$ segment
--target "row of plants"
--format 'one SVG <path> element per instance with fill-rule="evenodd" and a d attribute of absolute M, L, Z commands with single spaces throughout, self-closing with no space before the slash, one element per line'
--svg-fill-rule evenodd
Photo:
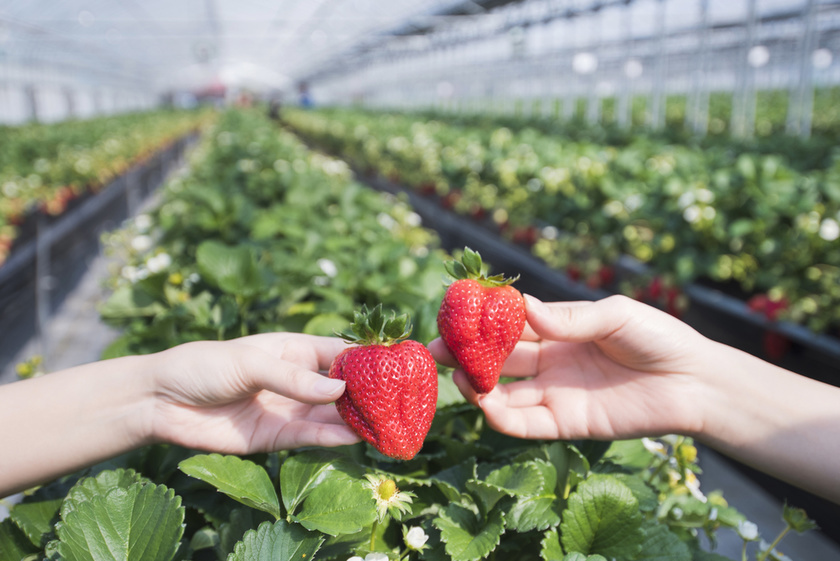
<path fill-rule="evenodd" d="M 836 251 L 840 232 L 840 154 L 825 169 L 797 170 L 784 155 L 742 151 L 723 145 L 703 147 L 669 143 L 640 134 L 617 146 L 560 137 L 526 127 L 518 129 L 476 124 L 456 124 L 414 116 L 336 109 L 313 112 L 287 110 L 284 117 L 289 126 L 318 145 L 343 157 L 363 173 L 377 173 L 440 199 L 444 206 L 499 228 L 507 237 L 531 247 L 535 255 L 594 288 L 600 287 L 659 302 L 677 315 L 686 303 L 678 288 L 690 282 L 712 283 L 746 300 L 771 320 L 782 319 L 804 324 L 816 332 L 832 332 L 840 326 L 840 252 Z M 651 274 L 618 284 L 614 263 L 624 254 L 646 265 Z"/>
<path fill-rule="evenodd" d="M 674 561 L 717 561 L 725 558 L 705 550 L 720 530 L 737 532 L 758 560 L 781 559 L 776 540 L 761 543 L 758 530 L 716 492 L 701 492 L 696 447 L 683 436 L 609 443 L 528 441 L 504 436 L 488 428 L 479 410 L 463 401 L 447 372 L 441 371 L 435 419 L 420 452 L 409 461 L 393 460 L 366 443 L 329 450 L 314 448 L 243 457 L 209 454 L 163 445 L 148 447 L 29 491 L 0 526 L 0 559 L 242 560 L 343 559 L 378 561 L 389 559 L 470 560 L 511 557 L 549 561 L 668 559 Z M 106 356 L 153 352 L 190 340 L 233 338 L 247 333 L 287 330 L 326 335 L 349 326 L 362 305 L 384 307 L 412 314 L 415 338 L 424 344 L 437 335 L 435 319 L 443 293 L 444 255 L 407 204 L 353 182 L 347 164 L 311 151 L 252 111 L 225 113 L 193 156 L 191 171 L 167 184 L 161 204 L 108 238 L 109 250 L 126 260 L 112 278 L 113 294 L 102 308 L 102 316 L 125 331 Z M 785 508 L 788 529 L 804 530 L 809 526 L 801 511 Z"/>
<path fill-rule="evenodd" d="M 50 216 L 57 216 L 63 213 L 72 201 L 85 194 L 99 190 L 134 165 L 142 162 L 174 141 L 199 127 L 211 117 L 211 113 L 167 110 L 61 122 L 56 124 L 30 124 L 14 127 L 0 127 L 0 236 L 0 267 L 6 259 L 24 221 L 35 213 L 42 212 Z"/>

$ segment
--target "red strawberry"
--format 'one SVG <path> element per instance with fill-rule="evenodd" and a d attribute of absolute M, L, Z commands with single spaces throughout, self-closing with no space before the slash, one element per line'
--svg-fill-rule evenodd
<path fill-rule="evenodd" d="M 487 277 L 482 272 L 482 263 L 480 255 L 466 247 L 462 262 L 450 262 L 446 264 L 447 270 L 456 280 L 448 287 L 437 317 L 438 328 L 444 342 L 465 372 L 474 390 L 479 393 L 489 393 L 499 380 L 502 366 L 521 336 L 525 322 L 525 304 L 521 294 L 510 285 L 518 278 L 506 279 L 501 275 Z"/>
<path fill-rule="evenodd" d="M 380 304 L 371 311 L 356 312 L 351 334 L 341 334 L 344 339 L 361 345 L 347 348 L 333 360 L 328 377 L 346 381 L 346 390 L 335 403 L 340 415 L 355 432 L 382 453 L 395 459 L 409 460 L 418 453 L 430 428 L 436 409 L 438 384 L 436 364 L 430 352 L 419 342 L 406 339 L 410 333 L 407 316 L 403 315 L 386 319 Z"/>

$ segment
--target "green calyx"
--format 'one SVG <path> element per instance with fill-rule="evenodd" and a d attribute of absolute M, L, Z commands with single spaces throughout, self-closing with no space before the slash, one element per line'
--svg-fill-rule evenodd
<path fill-rule="evenodd" d="M 450 282 L 469 279 L 475 280 L 487 287 L 498 287 L 510 285 L 519 279 L 519 274 L 511 278 L 505 278 L 503 274 L 488 276 L 484 270 L 484 265 L 479 253 L 466 246 L 461 261 L 454 260 L 448 261 L 444 264 L 447 271 L 454 280 Z"/>
<path fill-rule="evenodd" d="M 354 320 L 349 330 L 336 334 L 349 343 L 364 345 L 389 345 L 400 342 L 408 338 L 411 332 L 412 328 L 407 314 L 396 315 L 395 311 L 391 311 L 389 317 L 384 316 L 382 305 L 380 303 L 370 311 L 364 304 L 361 310 L 354 313 Z"/>

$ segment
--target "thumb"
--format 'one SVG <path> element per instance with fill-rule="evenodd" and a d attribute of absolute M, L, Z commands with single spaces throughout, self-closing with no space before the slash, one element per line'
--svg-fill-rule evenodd
<path fill-rule="evenodd" d="M 255 392 L 264 389 L 298 401 L 313 404 L 334 402 L 343 393 L 345 385 L 344 381 L 332 379 L 302 367 L 292 362 L 281 360 L 258 349 L 250 349 L 245 352 L 240 351 L 237 356 L 240 375 L 245 383 Z"/>
<path fill-rule="evenodd" d="M 593 302 L 582 301 L 578 302 L 564 302 L 544 303 L 532 296 L 525 294 L 527 322 L 537 335 L 544 339 L 571 342 L 587 342 L 605 339 L 623 327 L 632 316 L 632 306 L 638 303 L 626 297 L 617 295 Z"/>

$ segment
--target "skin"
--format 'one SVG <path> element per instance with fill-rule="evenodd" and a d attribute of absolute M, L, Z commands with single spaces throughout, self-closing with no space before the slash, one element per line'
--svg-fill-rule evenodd
<path fill-rule="evenodd" d="M 169 443 L 197 449 L 236 454 L 245 454 L 305 446 L 335 446 L 355 443 L 360 439 L 345 425 L 332 404 L 344 391 L 344 382 L 323 376 L 333 358 L 347 346 L 341 339 L 281 333 L 256 335 L 226 342 L 199 342 L 182 345 L 154 355 L 128 357 L 103 361 L 0 387 L 0 425 L 14 429 L 0 432 L 0 498 L 150 443 Z"/>
<path fill-rule="evenodd" d="M 539 439 L 621 439 L 669 434 L 686 434 L 726 455 L 840 504 L 840 472 L 833 467 L 840 454 L 840 388 L 814 381 L 707 338 L 666 313 L 619 295 L 595 302 L 545 303 L 526 295 L 527 324 L 524 334 L 505 364 L 501 374 L 522 379 L 497 386 L 489 394 L 475 394 L 462 371 L 456 370 L 454 378 L 465 398 L 481 407 L 491 428 L 516 437 Z M 440 338 L 430 343 L 430 351 L 440 363 L 457 366 Z"/>

